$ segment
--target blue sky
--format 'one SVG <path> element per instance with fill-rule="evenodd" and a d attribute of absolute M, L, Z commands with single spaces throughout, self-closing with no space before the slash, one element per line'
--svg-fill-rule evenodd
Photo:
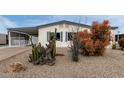
<path fill-rule="evenodd" d="M 91 21 L 96 21 L 100 22 L 107 19 L 108 20 L 110 21 L 110 25 L 113 26 L 117 26 L 120 28 L 116 30 L 121 32 L 119 33 L 124 33 L 124 16 L 114 15 L 115 16 L 110 15 L 106 16 L 108 15 L 102 15 L 104 16 L 98 15 L 99 16 L 95 15 L 4 15 L 2 16 L 1 14 L 0 19 L 0 33 L 7 33 L 7 29 L 5 28 L 18 27 L 28 27 L 40 25 L 48 23 L 62 20 L 66 20 L 70 21 L 79 22 L 79 18 L 81 23 L 90 25 L 93 22 Z"/>

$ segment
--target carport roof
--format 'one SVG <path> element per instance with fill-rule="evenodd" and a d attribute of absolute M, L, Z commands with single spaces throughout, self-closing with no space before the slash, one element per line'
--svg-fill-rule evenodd
<path fill-rule="evenodd" d="M 19 28 L 8 28 L 8 31 L 15 31 L 22 32 L 32 35 L 38 35 L 38 28 L 36 27 L 21 27 Z"/>

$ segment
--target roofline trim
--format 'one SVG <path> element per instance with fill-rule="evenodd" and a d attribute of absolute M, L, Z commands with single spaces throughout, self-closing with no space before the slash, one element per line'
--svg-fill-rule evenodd
<path fill-rule="evenodd" d="M 73 24 L 79 26 L 87 27 L 88 28 L 92 26 L 84 24 L 74 22 L 63 20 L 61 21 L 60 21 L 49 23 L 37 26 L 38 28 L 43 27 L 50 26 L 58 24 Z"/>

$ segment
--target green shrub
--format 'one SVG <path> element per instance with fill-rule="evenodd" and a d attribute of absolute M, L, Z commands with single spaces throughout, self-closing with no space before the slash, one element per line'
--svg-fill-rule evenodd
<path fill-rule="evenodd" d="M 116 49 L 116 43 L 113 43 L 112 45 L 112 49 Z"/>

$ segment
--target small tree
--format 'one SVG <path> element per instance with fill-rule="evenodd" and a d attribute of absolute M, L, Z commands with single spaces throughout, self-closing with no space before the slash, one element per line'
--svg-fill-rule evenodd
<path fill-rule="evenodd" d="M 78 38 L 76 34 L 74 32 L 73 35 L 71 48 L 72 52 L 72 57 L 73 61 L 78 62 L 79 58 L 78 53 L 78 47 L 79 49 L 78 44 L 79 46 L 78 42 Z"/>
<path fill-rule="evenodd" d="M 92 55 L 96 55 L 100 56 L 98 55 L 103 55 L 104 51 L 105 51 L 105 47 L 109 44 L 110 36 L 111 31 L 110 30 L 109 21 L 107 20 L 103 21 L 102 23 L 94 22 L 92 24 L 90 31 L 86 30 L 83 31 L 78 33 L 78 35 L 80 39 L 80 47 L 82 51 L 82 54 L 85 55 L 89 56 Z"/>

